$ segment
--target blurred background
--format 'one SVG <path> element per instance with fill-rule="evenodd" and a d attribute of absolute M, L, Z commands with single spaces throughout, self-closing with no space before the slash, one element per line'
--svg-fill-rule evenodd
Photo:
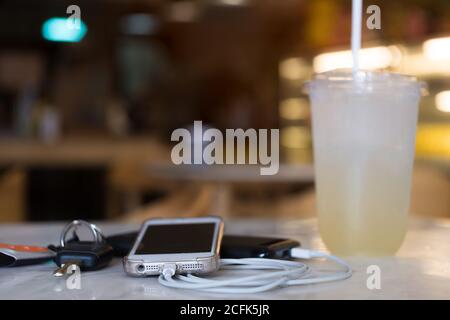
<path fill-rule="evenodd" d="M 314 73 L 351 65 L 350 54 L 351 0 L 345 0 L 39 0 L 0 0 L 0 221 L 33 221 L 83 219 L 119 219 L 136 222 L 152 216 L 178 216 L 214 213 L 226 216 L 255 217 L 311 217 L 315 215 L 314 183 L 309 101 L 302 86 Z M 362 68 L 381 69 L 414 75 L 427 82 L 429 93 L 421 102 L 417 138 L 411 212 L 418 215 L 450 217 L 450 2 L 446 0 L 365 1 L 365 7 L 376 3 L 381 9 L 381 30 L 363 30 Z M 172 166 L 170 159 L 170 133 L 178 127 L 191 128 L 194 120 L 202 120 L 204 125 L 217 128 L 280 128 L 281 167 L 277 176 L 259 176 L 259 169 L 252 166 Z M 75 4 L 82 10 L 80 28 L 68 30 L 66 8 Z"/>

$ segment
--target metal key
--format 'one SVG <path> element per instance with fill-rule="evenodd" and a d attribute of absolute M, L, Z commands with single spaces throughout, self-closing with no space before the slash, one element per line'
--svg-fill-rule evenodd
<path fill-rule="evenodd" d="M 65 227 L 61 235 L 60 243 L 60 247 L 54 249 L 56 253 L 54 260 L 59 267 L 53 274 L 58 277 L 64 276 L 70 267 L 74 265 L 78 266 L 83 271 L 89 271 L 101 269 L 109 264 L 113 257 L 113 249 L 110 245 L 106 243 L 105 239 L 99 228 L 94 225 L 82 220 L 76 220 Z M 66 237 L 69 231 L 73 229 L 75 234 L 77 228 L 81 226 L 89 227 L 94 236 L 94 241 L 81 241 L 66 243 Z"/>
<path fill-rule="evenodd" d="M 56 277 L 61 277 L 67 274 L 70 267 L 71 268 L 73 266 L 77 266 L 75 261 L 71 262 L 67 262 L 66 264 L 62 264 L 61 267 L 60 267 L 53 272 L 53 275 Z"/>

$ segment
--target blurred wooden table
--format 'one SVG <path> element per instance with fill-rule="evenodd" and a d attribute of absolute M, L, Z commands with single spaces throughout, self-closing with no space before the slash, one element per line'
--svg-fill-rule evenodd
<path fill-rule="evenodd" d="M 61 140 L 51 144 L 44 144 L 38 140 L 26 139 L 8 139 L 4 138 L 0 139 L 0 165 L 20 165 L 24 166 L 35 165 L 107 165 L 123 161 L 143 162 L 162 161 L 169 161 L 170 149 L 153 138 L 116 139 L 110 139 L 94 137 L 86 137 L 82 138 L 69 138 Z"/>
<path fill-rule="evenodd" d="M 178 165 L 157 163 L 147 165 L 147 171 L 151 176 L 180 181 L 216 182 L 221 183 L 259 183 L 290 182 L 312 182 L 314 179 L 314 173 L 312 165 L 308 164 L 280 164 L 278 173 L 274 175 L 260 175 L 260 165 Z"/>
<path fill-rule="evenodd" d="M 79 169 L 95 167 L 105 168 L 107 173 L 106 181 L 108 196 L 108 209 L 106 213 L 109 216 L 117 216 L 122 207 L 114 201 L 114 194 L 122 194 L 127 207 L 138 207 L 139 192 L 153 183 L 142 175 L 142 167 L 149 163 L 170 161 L 170 148 L 151 137 L 144 137 L 129 139 L 116 139 L 94 136 L 89 137 L 65 138 L 50 144 L 45 144 L 38 140 L 32 139 L 6 138 L 0 138 L 0 169 L 4 169 L 0 173 L 0 221 L 21 220 L 25 217 L 24 196 L 28 169 L 32 168 Z"/>
<path fill-rule="evenodd" d="M 175 181 L 180 183 L 187 182 L 196 182 L 210 185 L 212 189 L 212 197 L 209 211 L 219 215 L 226 216 L 230 216 L 231 205 L 233 194 L 233 186 L 240 184 L 272 184 L 312 183 L 314 180 L 314 173 L 313 166 L 309 164 L 280 164 L 278 173 L 274 175 L 260 175 L 260 165 L 179 165 L 155 163 L 147 165 L 147 172 L 150 177 L 168 181 Z"/>

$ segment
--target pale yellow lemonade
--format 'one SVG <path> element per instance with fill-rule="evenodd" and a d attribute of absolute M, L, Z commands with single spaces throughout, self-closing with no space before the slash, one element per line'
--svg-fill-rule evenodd
<path fill-rule="evenodd" d="M 309 89 L 312 103 L 314 162 L 316 178 L 317 206 L 319 218 L 319 228 L 321 236 L 326 245 L 333 253 L 341 255 L 392 255 L 398 250 L 406 233 L 414 150 L 415 135 L 420 95 L 420 85 L 414 78 L 386 73 L 376 73 L 362 72 L 360 82 L 355 85 L 350 72 L 336 71 L 319 76 L 309 84 Z"/>

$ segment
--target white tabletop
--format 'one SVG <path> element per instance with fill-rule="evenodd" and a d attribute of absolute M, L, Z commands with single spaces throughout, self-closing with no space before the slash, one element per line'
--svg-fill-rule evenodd
<path fill-rule="evenodd" d="M 81 289 L 67 289 L 64 278 L 56 278 L 51 275 L 55 268 L 52 263 L 33 266 L 0 269 L 0 299 L 450 299 L 450 220 L 411 219 L 409 232 L 403 245 L 396 257 L 372 258 L 347 258 L 354 271 L 354 275 L 349 279 L 339 282 L 305 286 L 283 288 L 264 293 L 249 296 L 202 293 L 186 290 L 171 289 L 160 286 L 155 278 L 133 278 L 126 276 L 123 271 L 120 259 L 116 259 L 111 266 L 100 271 L 82 273 L 81 282 Z M 226 233 L 280 236 L 299 239 L 305 247 L 323 250 L 323 245 L 318 235 L 315 220 L 231 220 L 226 222 Z M 23 244 L 45 245 L 57 242 L 62 224 L 38 224 L 0 225 L 0 242 Z M 368 290 L 367 285 L 367 267 L 375 264 L 381 268 L 381 289 Z M 106 234 L 137 229 L 137 226 L 99 223 Z M 319 262 L 315 267 L 329 268 Z"/>

